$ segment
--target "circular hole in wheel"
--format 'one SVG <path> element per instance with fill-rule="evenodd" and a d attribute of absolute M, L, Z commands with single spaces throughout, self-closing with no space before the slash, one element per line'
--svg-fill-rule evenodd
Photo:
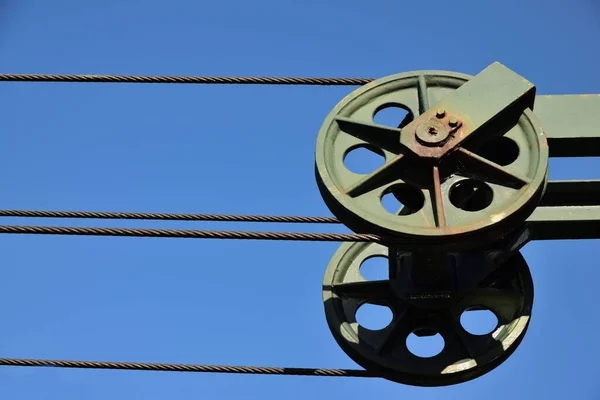
<path fill-rule="evenodd" d="M 344 157 L 344 164 L 346 168 L 352 172 L 359 174 L 367 174 L 375 170 L 384 164 L 385 160 L 384 153 L 379 149 L 373 146 L 365 145 L 360 145 L 353 147 L 347 151 Z"/>
<path fill-rule="evenodd" d="M 428 358 L 433 357 L 441 353 L 444 348 L 445 344 L 443 337 L 435 331 L 430 329 L 418 329 L 409 334 L 406 340 L 406 344 L 409 351 L 414 355 L 421 358 Z"/>
<path fill-rule="evenodd" d="M 451 187 L 449 191 L 449 198 L 451 203 L 456 207 L 465 211 L 473 212 L 482 210 L 488 207 L 493 202 L 493 192 L 490 186 L 484 182 L 473 179 L 466 179 L 455 183 Z"/>
<path fill-rule="evenodd" d="M 380 125 L 389 126 L 395 128 L 401 128 L 409 124 L 414 118 L 412 113 L 409 108 L 403 105 L 394 103 L 395 104 L 386 104 L 377 108 L 373 116 L 373 122 Z"/>
<path fill-rule="evenodd" d="M 473 335 L 485 335 L 493 332 L 498 327 L 498 319 L 494 313 L 490 310 L 485 308 L 472 308 L 466 310 L 461 314 L 460 321 L 461 325 L 465 331 Z"/>
<path fill-rule="evenodd" d="M 478 148 L 474 150 L 475 153 L 482 157 L 499 165 L 504 166 L 512 164 L 519 156 L 520 152 L 518 144 L 513 140 L 504 136 L 498 136 L 488 140 Z"/>
<path fill-rule="evenodd" d="M 398 184 L 390 187 L 384 192 L 381 198 L 381 202 L 384 208 L 390 213 L 396 215 L 408 215 L 416 213 L 423 208 L 425 201 L 425 197 L 420 189 L 407 184 Z"/>
<path fill-rule="evenodd" d="M 388 326 L 391 322 L 394 315 L 389 307 L 366 303 L 359 307 L 356 313 L 356 320 L 360 326 L 369 330 L 381 330 Z"/>
<path fill-rule="evenodd" d="M 364 260 L 360 266 L 360 272 L 363 277 L 368 280 L 385 280 L 389 279 L 389 258 L 382 256 L 373 256 Z"/>

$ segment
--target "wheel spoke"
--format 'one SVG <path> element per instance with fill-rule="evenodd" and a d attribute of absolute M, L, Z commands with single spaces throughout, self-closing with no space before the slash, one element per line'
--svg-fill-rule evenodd
<path fill-rule="evenodd" d="M 356 121 L 349 118 L 339 116 L 335 118 L 341 130 L 360 139 L 394 153 L 398 154 L 403 151 L 410 151 L 406 146 L 402 145 L 400 141 L 401 129 L 394 128 L 382 125 Z"/>
<path fill-rule="evenodd" d="M 444 212 L 442 195 L 440 174 L 438 166 L 433 166 L 433 189 L 431 193 L 431 198 L 434 209 L 434 214 L 436 218 L 436 225 L 439 227 L 444 227 L 446 224 L 445 212 Z"/>
<path fill-rule="evenodd" d="M 524 299 L 524 295 L 514 290 L 507 289 L 485 288 L 481 288 L 470 294 L 466 295 L 463 302 L 467 309 L 470 306 L 479 306 L 487 308 L 498 313 L 499 320 L 503 320 L 505 322 L 512 320 L 515 314 L 522 306 Z"/>
<path fill-rule="evenodd" d="M 387 331 L 385 335 L 380 342 L 376 349 L 377 353 L 381 355 L 389 354 L 397 347 L 398 343 L 406 339 L 407 330 L 405 325 L 408 319 L 407 318 L 406 310 L 403 310 L 395 317 Z"/>
<path fill-rule="evenodd" d="M 398 156 L 394 157 L 391 161 L 386 163 L 373 172 L 362 178 L 345 190 L 347 194 L 352 197 L 357 197 L 370 191 L 399 179 L 398 172 L 406 158 L 403 154 L 399 154 Z"/>
<path fill-rule="evenodd" d="M 420 75 L 418 79 L 418 89 L 419 107 L 419 111 L 421 115 L 429 109 L 429 98 L 427 88 L 427 84 L 426 79 L 424 75 Z"/>
<path fill-rule="evenodd" d="M 527 178 L 512 172 L 505 168 L 478 155 L 464 148 L 460 147 L 457 152 L 458 157 L 463 165 L 471 167 L 470 174 L 481 175 L 485 180 L 505 186 L 518 189 L 530 183 L 530 180 Z"/>
<path fill-rule="evenodd" d="M 381 280 L 377 281 L 371 281 L 336 284 L 331 288 L 334 293 L 343 298 L 359 300 L 378 305 L 389 305 L 392 299 L 393 294 L 388 280 Z"/>
<path fill-rule="evenodd" d="M 454 354 L 454 358 L 459 359 L 475 359 L 477 352 L 472 343 L 471 338 L 466 334 L 459 321 L 454 316 L 449 313 L 444 313 L 443 322 L 444 327 L 442 331 L 447 349 Z"/>

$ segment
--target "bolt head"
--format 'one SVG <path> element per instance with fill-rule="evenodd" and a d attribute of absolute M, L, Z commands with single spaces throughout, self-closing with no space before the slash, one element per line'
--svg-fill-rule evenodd
<path fill-rule="evenodd" d="M 458 124 L 458 120 L 455 118 L 451 118 L 448 123 L 451 127 L 456 127 Z"/>
<path fill-rule="evenodd" d="M 421 123 L 416 129 L 415 132 L 416 138 L 422 145 L 429 146 L 441 146 L 447 138 L 450 132 L 447 126 L 440 121 L 435 120 L 431 121 L 432 120 Z"/>
<path fill-rule="evenodd" d="M 444 117 L 446 113 L 444 109 L 438 109 L 436 113 L 437 118 L 444 118 Z"/>

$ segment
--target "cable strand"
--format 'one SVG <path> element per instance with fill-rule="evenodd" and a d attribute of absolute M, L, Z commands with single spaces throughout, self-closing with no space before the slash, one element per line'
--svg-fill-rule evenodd
<path fill-rule="evenodd" d="M 78 218 L 101 219 L 122 219 L 145 220 L 169 220 L 194 221 L 246 222 L 300 223 L 315 223 L 340 224 L 339 220 L 333 217 L 305 216 L 281 216 L 247 215 L 206 214 L 163 213 L 121 212 L 103 212 L 81 211 L 57 211 L 35 210 L 0 210 L 0 217 L 28 217 L 51 218 Z"/>
<path fill-rule="evenodd" d="M 371 234 L 316 233 L 294 232 L 269 232 L 245 231 L 199 230 L 153 229 L 141 228 L 116 228 L 82 227 L 34 226 L 14 226 L 0 225 L 0 234 L 37 234 L 60 235 L 105 236 L 146 237 L 175 238 L 220 239 L 272 240 L 291 241 L 308 241 L 313 242 L 317 241 L 334 242 L 364 242 L 391 243 L 393 239 Z"/>
<path fill-rule="evenodd" d="M 64 74 L 0 74 L 0 81 L 25 82 L 92 82 L 115 83 L 168 83 L 191 84 L 244 84 L 277 85 L 311 85 L 334 86 L 360 86 L 370 82 L 374 79 L 368 78 L 347 78 L 325 77 L 259 77 L 227 76 L 143 76 L 121 75 L 86 75 Z"/>
<path fill-rule="evenodd" d="M 229 366 L 186 364 L 173 364 L 151 363 L 95 361 L 32 359 L 0 358 L 0 366 L 7 366 L 38 367 L 47 367 L 93 369 L 136 370 L 153 371 L 186 372 L 220 373 L 253 374 L 310 376 L 335 377 L 380 377 L 366 370 L 346 369 L 269 367 L 255 366 Z"/>

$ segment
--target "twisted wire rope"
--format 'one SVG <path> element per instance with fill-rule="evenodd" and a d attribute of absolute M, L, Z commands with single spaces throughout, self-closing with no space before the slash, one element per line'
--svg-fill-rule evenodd
<path fill-rule="evenodd" d="M 25 82 L 79 82 L 128 83 L 167 83 L 190 84 L 243 84 L 266 85 L 310 85 L 333 86 L 360 86 L 372 82 L 372 78 L 315 77 L 277 77 L 237 76 L 145 76 L 123 75 L 53 74 L 0 74 L 0 81 Z"/>
<path fill-rule="evenodd" d="M 263 366 L 242 366 L 183 364 L 147 363 L 131 362 L 92 361 L 70 360 L 32 359 L 4 358 L 0 358 L 0 366 L 7 366 L 38 367 L 47 367 L 91 369 L 135 370 L 154 371 L 186 372 L 248 374 L 277 375 L 313 376 L 332 377 L 380 377 L 366 370 L 348 369 L 306 368 L 273 367 Z"/>
<path fill-rule="evenodd" d="M 178 238 L 220 239 L 270 240 L 293 241 L 305 241 L 314 242 L 318 241 L 331 242 L 365 242 L 392 243 L 393 239 L 371 234 L 320 233 L 290 232 L 231 231 L 215 230 L 192 230 L 170 229 L 126 228 L 79 227 L 39 226 L 28 226 L 0 225 L 0 234 L 36 234 L 59 235 L 104 236 L 145 237 Z"/>
<path fill-rule="evenodd" d="M 146 220 L 168 220 L 193 221 L 245 222 L 302 223 L 316 223 L 339 224 L 340 222 L 337 218 L 333 217 L 307 216 L 283 216 L 249 215 L 209 214 L 169 213 L 120 212 L 69 211 L 31 210 L 0 210 L 0 217 L 28 217 L 51 218 L 75 218 L 98 219 L 123 219 Z"/>
<path fill-rule="evenodd" d="M 0 226 L 0 233 L 117 236 L 170 237 L 235 239 L 280 240 L 321 241 L 384 241 L 378 235 L 277 232 L 255 232 L 233 231 L 149 229 L 123 228 L 54 227 L 48 226 Z M 0 74 L 0 81 L 25 82 L 94 82 L 117 83 L 168 83 L 191 84 L 240 84 L 358 86 L 366 84 L 374 80 L 369 78 L 272 77 L 190 76 L 144 76 L 110 75 L 36 74 Z M 188 364 L 170 364 L 94 361 L 0 358 L 0 365 L 7 366 L 78 368 L 160 371 L 196 372 L 255 374 L 348 377 L 379 377 L 365 370 L 240 366 L 223 366 Z M 236 215 L 210 214 L 185 214 L 109 212 L 56 211 L 15 210 L 0 210 L 0 216 L 19 217 L 130 219 L 250 222 L 308 223 L 339 223 L 338 219 L 331 217 Z"/>

